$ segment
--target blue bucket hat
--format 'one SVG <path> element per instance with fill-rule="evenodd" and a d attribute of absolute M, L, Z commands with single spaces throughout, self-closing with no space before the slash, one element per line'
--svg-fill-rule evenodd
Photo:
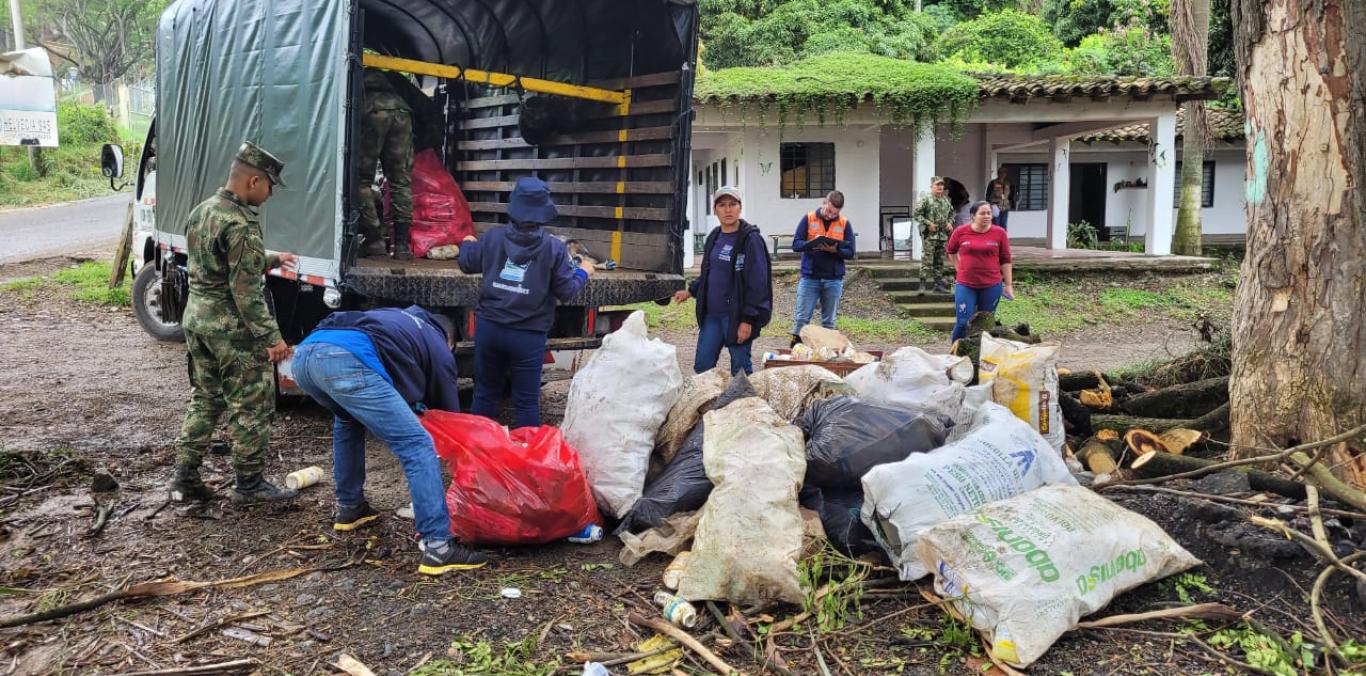
<path fill-rule="evenodd" d="M 558 215 L 558 211 L 551 198 L 549 188 L 541 179 L 534 177 L 519 178 L 510 196 L 507 208 L 507 214 L 516 223 L 551 223 Z"/>

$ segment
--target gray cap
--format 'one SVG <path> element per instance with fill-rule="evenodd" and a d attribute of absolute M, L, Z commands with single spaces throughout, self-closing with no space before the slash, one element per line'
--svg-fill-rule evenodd
<path fill-rule="evenodd" d="M 713 196 L 713 205 L 723 197 L 730 197 L 743 204 L 743 193 L 739 188 L 731 186 L 723 186 L 716 190 Z"/>
<path fill-rule="evenodd" d="M 235 157 L 236 160 L 260 170 L 267 175 L 272 184 L 282 188 L 286 187 L 280 176 L 284 165 L 283 161 L 251 141 L 244 141 L 240 147 Z"/>

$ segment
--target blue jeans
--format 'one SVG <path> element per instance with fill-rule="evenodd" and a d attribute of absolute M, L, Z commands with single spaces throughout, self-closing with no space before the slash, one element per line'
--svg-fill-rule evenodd
<path fill-rule="evenodd" d="M 547 333 L 512 328 L 486 321 L 479 321 L 475 331 L 475 384 L 471 413 L 496 420 L 499 415 L 504 385 L 510 378 L 515 418 L 514 428 L 539 426 L 541 422 L 539 403 L 542 373 L 547 344 Z"/>
<path fill-rule="evenodd" d="M 801 329 L 812 319 L 818 300 L 821 307 L 821 326 L 828 329 L 836 329 L 836 315 L 844 283 L 843 279 L 815 279 L 802 277 L 797 285 L 796 314 L 792 335 L 799 335 Z"/>
<path fill-rule="evenodd" d="M 954 288 L 956 315 L 956 323 L 952 333 L 951 340 L 956 341 L 966 336 L 969 322 L 976 313 L 982 311 L 994 313 L 1003 292 L 1004 287 L 1003 283 L 998 283 L 992 286 L 978 289 L 966 286 L 961 283 L 957 283 Z"/>
<path fill-rule="evenodd" d="M 705 317 L 699 329 L 695 356 L 694 369 L 696 373 L 703 373 L 716 367 L 721 350 L 724 345 L 729 329 L 730 320 L 728 315 L 712 314 Z M 751 349 L 753 342 L 728 347 L 732 376 L 742 370 L 749 375 L 753 372 Z"/>
<path fill-rule="evenodd" d="M 365 464 L 365 434 L 367 429 L 392 450 L 402 466 L 412 498 L 416 527 L 426 544 L 435 545 L 451 539 L 451 521 L 443 495 L 442 477 L 432 438 L 422 426 L 409 405 L 379 373 L 364 364 L 346 349 L 325 343 L 306 343 L 297 348 L 292 361 L 294 380 L 312 398 L 334 414 L 333 437 L 334 480 L 337 502 L 342 507 L 354 507 L 364 502 Z"/>
<path fill-rule="evenodd" d="M 1010 210 L 1003 210 L 999 212 L 997 224 L 1004 229 L 1008 229 L 1008 219 L 1010 214 Z"/>

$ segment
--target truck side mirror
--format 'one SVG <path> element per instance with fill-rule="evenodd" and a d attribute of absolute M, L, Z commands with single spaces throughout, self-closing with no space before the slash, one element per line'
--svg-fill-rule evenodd
<path fill-rule="evenodd" d="M 120 144 L 106 144 L 102 146 L 101 157 L 101 170 L 103 175 L 110 180 L 111 189 L 117 190 L 121 188 L 115 186 L 114 180 L 120 178 L 124 175 L 124 152 Z"/>

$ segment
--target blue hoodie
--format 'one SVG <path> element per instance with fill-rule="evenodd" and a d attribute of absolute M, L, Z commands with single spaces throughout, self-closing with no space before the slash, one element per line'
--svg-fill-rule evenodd
<path fill-rule="evenodd" d="M 588 279 L 587 273 L 571 264 L 564 242 L 546 233 L 540 225 L 504 225 L 486 231 L 479 240 L 460 245 L 459 266 L 466 273 L 482 273 L 481 288 L 476 313 L 479 319 L 510 328 L 548 333 L 554 321 L 556 301 L 568 302 L 581 291 Z"/>
<path fill-rule="evenodd" d="M 458 412 L 460 408 L 458 396 L 456 364 L 443 329 L 426 309 L 413 305 L 405 309 L 383 308 L 366 311 L 345 311 L 333 312 L 324 318 L 305 342 L 328 342 L 325 332 L 336 330 L 358 331 L 368 336 L 373 342 L 384 371 L 390 378 L 396 390 L 410 406 L 420 403 L 431 409 Z"/>

